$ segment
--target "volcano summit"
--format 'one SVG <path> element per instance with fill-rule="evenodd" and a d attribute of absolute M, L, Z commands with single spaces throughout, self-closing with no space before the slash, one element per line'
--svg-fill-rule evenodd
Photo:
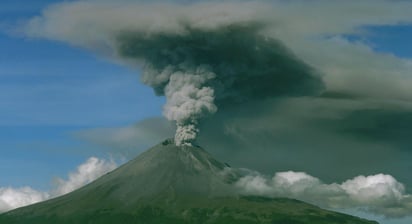
<path fill-rule="evenodd" d="M 232 173 L 227 165 L 216 160 L 202 148 L 194 146 L 176 146 L 173 140 L 166 140 L 143 153 L 139 156 L 117 169 L 105 175 L 88 185 L 69 194 L 44 202 L 11 211 L 0 216 L 0 224 L 37 224 L 52 223 L 67 224 L 72 223 L 81 224 L 92 223 L 96 224 L 117 223 L 143 223 L 147 224 L 172 223 L 186 224 L 193 223 L 199 224 L 204 223 L 241 224 L 254 223 L 286 223 L 301 224 L 305 223 L 330 224 L 340 223 L 353 224 L 372 224 L 377 222 L 364 220 L 356 217 L 323 210 L 317 207 L 297 200 L 282 198 L 268 198 L 242 195 L 238 194 L 232 184 L 238 177 Z"/>

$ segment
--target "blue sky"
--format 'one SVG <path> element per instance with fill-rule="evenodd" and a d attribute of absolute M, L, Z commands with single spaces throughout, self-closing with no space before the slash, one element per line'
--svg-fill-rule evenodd
<path fill-rule="evenodd" d="M 412 45 L 408 44 L 412 35 L 412 25 L 408 24 L 398 24 L 400 25 L 376 26 L 368 26 L 361 28 L 365 32 L 362 36 L 356 35 L 347 35 L 348 40 L 355 41 L 361 41 L 367 44 L 373 49 L 378 52 L 392 54 L 398 57 L 405 58 L 412 58 Z"/>
<path fill-rule="evenodd" d="M 20 0 L 8 0 L 0 2 L 0 88 L 0 181 L 0 187 L 7 186 L 15 187 L 28 186 L 41 190 L 49 190 L 52 178 L 65 176 L 71 170 L 91 156 L 108 157 L 108 151 L 100 147 L 73 137 L 74 132 L 92 128 L 119 127 L 131 125 L 146 118 L 161 116 L 165 98 L 155 96 L 152 89 L 139 83 L 139 71 L 116 64 L 85 50 L 63 43 L 41 39 L 32 39 L 16 35 L 9 29 L 23 21 L 39 14 L 44 7 L 58 1 L 52 0 L 25 1 Z M 345 37 L 350 41 L 361 41 L 377 52 L 394 55 L 399 58 L 412 59 L 412 53 L 412 25 L 401 24 L 393 26 L 369 26 L 362 29 L 367 32 L 360 35 L 352 35 Z M 409 220 L 385 222 L 386 223 L 407 223 Z"/>
<path fill-rule="evenodd" d="M 0 161 L 0 186 L 11 186 L 16 187 L 29 185 L 35 188 L 48 189 L 52 178 L 56 176 L 64 176 L 91 155 L 102 156 L 107 156 L 93 146 L 72 137 L 71 133 L 91 127 L 112 127 L 132 124 L 144 118 L 161 115 L 161 105 L 165 102 L 163 98 L 154 96 L 152 89 L 139 83 L 138 72 L 109 62 L 81 49 L 57 42 L 37 39 L 29 39 L 11 34 L 4 30 L 0 34 L 0 146 L 2 154 Z M 1 1 L 0 6 L 0 24 L 12 25 L 21 20 L 29 18 L 40 13 L 42 8 L 54 1 L 25 1 Z"/>

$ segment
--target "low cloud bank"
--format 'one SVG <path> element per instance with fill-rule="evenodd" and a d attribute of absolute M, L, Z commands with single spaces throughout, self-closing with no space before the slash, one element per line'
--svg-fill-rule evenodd
<path fill-rule="evenodd" d="M 8 187 L 6 188 L 0 188 L 0 213 L 4 212 L 20 207 L 27 205 L 32 204 L 46 200 L 51 197 L 50 196 L 47 192 L 43 192 L 37 191 L 29 187 L 15 188 Z"/>
<path fill-rule="evenodd" d="M 275 173 L 273 176 L 265 176 L 258 172 L 246 169 L 237 169 L 231 168 L 225 171 L 231 174 L 235 173 L 239 178 L 233 185 L 240 194 L 270 197 L 285 197 L 297 199 L 329 209 L 358 209 L 389 218 L 399 218 L 412 215 L 412 195 L 407 193 L 403 184 L 396 180 L 393 176 L 385 174 L 379 174 L 367 176 L 358 176 L 340 183 L 324 183 L 320 179 L 303 172 L 288 171 Z M 67 180 L 58 178 L 56 187 L 47 192 L 38 191 L 29 187 L 15 188 L 8 187 L 0 188 L 0 213 L 24 206 L 50 199 L 73 191 L 93 181 L 106 173 L 115 169 L 118 166 L 112 161 L 91 157 L 84 163 L 78 166 L 76 171 L 69 173 Z"/>
<path fill-rule="evenodd" d="M 392 175 L 380 174 L 368 176 L 358 176 L 351 179 L 347 180 L 340 184 L 336 183 L 328 184 L 324 183 L 317 178 L 302 172 L 296 172 L 292 171 L 276 173 L 272 178 L 253 171 L 243 171 L 249 173 L 238 180 L 235 185 L 242 194 L 275 197 L 287 197 L 302 200 L 325 208 L 334 209 L 343 209 L 354 208 L 391 218 L 397 218 L 412 215 L 412 195 L 406 193 L 404 185 L 396 180 Z"/>
<path fill-rule="evenodd" d="M 48 192 L 38 191 L 29 187 L 15 188 L 10 187 L 0 188 L 0 213 L 8 211 L 16 208 L 25 206 L 47 200 L 68 193 L 81 187 L 89 183 L 117 167 L 115 162 L 97 158 L 95 157 L 91 157 L 84 163 L 78 166 L 77 171 L 70 173 L 67 180 L 59 178 L 57 180 L 57 186 Z"/>

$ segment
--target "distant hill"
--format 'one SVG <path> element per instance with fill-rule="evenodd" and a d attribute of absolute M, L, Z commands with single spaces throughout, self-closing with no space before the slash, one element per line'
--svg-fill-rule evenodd
<path fill-rule="evenodd" d="M 118 224 L 193 224 L 250 224 L 254 223 L 273 224 L 374 224 L 378 223 L 355 217 L 325 210 L 297 200 L 282 198 L 273 199 L 269 198 L 237 195 L 230 183 L 234 180 L 231 176 L 221 174 L 226 165 L 216 160 L 201 147 L 177 146 L 171 140 L 167 140 L 150 149 L 131 161 L 82 188 L 63 196 L 47 201 L 14 210 L 4 214 L 0 215 L 0 224 Z"/>

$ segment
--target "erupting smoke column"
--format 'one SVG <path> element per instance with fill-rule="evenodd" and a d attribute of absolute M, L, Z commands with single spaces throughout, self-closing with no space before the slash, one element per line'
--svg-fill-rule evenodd
<path fill-rule="evenodd" d="M 173 4 L 162 1 L 111 1 L 89 0 L 54 5 L 41 16 L 30 20 L 27 32 L 32 36 L 54 39 L 91 49 L 132 65 L 141 67 L 143 72 L 141 78 L 143 83 L 153 88 L 156 94 L 168 98 L 163 112 L 166 118 L 176 122 L 177 128 L 175 139 L 176 145 L 191 145 L 196 139 L 203 118 L 216 113 L 225 113 L 225 110 L 251 102 L 280 97 L 315 96 L 324 90 L 324 85 L 319 75 L 310 67 L 294 56 L 292 52 L 275 38 L 276 22 L 271 20 L 271 5 L 262 2 L 248 1 L 231 2 L 223 1 L 200 2 L 196 1 L 188 4 Z"/>
<path fill-rule="evenodd" d="M 322 83 L 309 67 L 297 59 L 277 40 L 263 36 L 259 32 L 262 26 L 258 24 L 231 24 L 233 25 L 206 30 L 187 27 L 184 33 L 158 33 L 124 32 L 117 36 L 117 53 L 120 57 L 141 65 L 143 69 L 142 82 L 150 86 L 155 90 L 156 94 L 165 96 L 167 100 L 163 113 L 166 118 L 176 122 L 177 128 L 175 138 L 175 145 L 190 145 L 195 141 L 199 131 L 199 125 L 202 119 L 217 112 L 219 108 L 229 107 L 233 105 L 248 101 L 261 100 L 268 97 L 285 96 L 295 96 L 316 94 L 322 87 Z"/>
<path fill-rule="evenodd" d="M 214 91 L 211 87 L 205 86 L 206 81 L 215 78 L 215 74 L 202 67 L 198 67 L 195 71 L 190 71 L 176 72 L 171 75 L 168 85 L 165 88 L 165 95 L 167 99 L 167 102 L 164 108 L 164 115 L 170 120 L 176 121 L 177 127 L 175 138 L 176 145 L 191 145 L 192 141 L 196 139 L 197 134 L 199 130 L 197 127 L 198 123 L 198 119 L 209 114 L 215 113 L 217 111 L 217 107 L 214 103 Z"/>
<path fill-rule="evenodd" d="M 167 84 L 165 85 L 163 90 L 167 100 L 167 102 L 164 108 L 164 114 L 167 119 L 174 121 L 176 121 L 177 128 L 175 136 L 175 145 L 191 145 L 194 140 L 195 140 L 199 130 L 197 126 L 200 118 L 216 112 L 218 107 L 214 104 L 215 95 L 214 94 L 214 90 L 211 86 L 207 86 L 207 82 L 215 78 L 217 76 L 206 66 L 199 66 L 195 68 L 182 64 L 178 67 L 168 66 L 160 72 L 148 68 L 145 70 L 143 82 L 154 87 L 167 80 Z"/>

